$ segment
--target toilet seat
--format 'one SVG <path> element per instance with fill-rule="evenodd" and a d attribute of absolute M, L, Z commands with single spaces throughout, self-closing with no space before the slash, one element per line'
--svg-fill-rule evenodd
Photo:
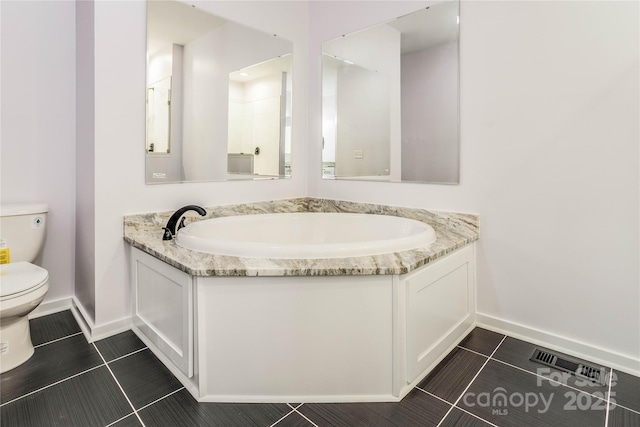
<path fill-rule="evenodd" d="M 16 298 L 34 291 L 43 286 L 48 282 L 49 275 L 47 270 L 36 265 L 26 262 L 16 262 L 7 264 L 0 265 L 0 300 L 4 301 L 9 299 Z"/>

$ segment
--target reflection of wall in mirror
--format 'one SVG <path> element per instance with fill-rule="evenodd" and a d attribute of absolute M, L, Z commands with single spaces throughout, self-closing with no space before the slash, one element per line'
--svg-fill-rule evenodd
<path fill-rule="evenodd" d="M 227 94 L 228 90 L 227 75 L 225 67 L 225 54 L 226 24 L 188 43 L 184 47 L 184 100 L 183 113 L 184 123 L 183 160 L 186 180 L 218 180 L 225 179 L 227 158 L 226 144 L 216 144 L 216 141 L 227 141 L 227 117 L 228 111 Z M 220 102 L 221 97 L 225 102 Z"/>
<path fill-rule="evenodd" d="M 228 156 L 228 173 L 235 175 L 253 175 L 254 171 L 254 158 L 253 154 L 229 153 Z"/>
<path fill-rule="evenodd" d="M 286 76 L 286 84 L 283 91 L 284 95 L 284 116 L 280 119 L 283 119 L 282 124 L 284 135 L 284 176 L 291 176 L 291 165 L 292 143 L 292 76 L 290 72 Z"/>
<path fill-rule="evenodd" d="M 261 175 L 279 175 L 280 159 L 280 134 L 281 105 L 283 90 L 283 77 L 281 73 L 277 73 L 245 82 L 230 81 L 229 94 L 229 142 L 228 149 L 229 153 L 253 153 L 257 146 L 260 150 L 260 154 L 254 157 L 254 173 Z"/>
<path fill-rule="evenodd" d="M 336 132 L 337 138 L 335 171 L 337 176 L 364 176 L 387 175 L 390 167 L 390 161 L 389 157 L 390 149 L 389 141 L 390 135 L 390 81 L 389 76 L 380 73 L 376 73 L 357 66 L 348 66 L 338 69 L 337 83 L 338 87 L 337 106 L 338 119 Z"/>
<path fill-rule="evenodd" d="M 147 77 L 150 86 L 159 81 L 171 81 L 170 130 L 169 146 L 170 154 L 155 154 L 163 152 L 154 147 L 154 154 L 146 153 L 146 182 L 171 182 L 182 181 L 184 177 L 182 165 L 182 121 L 183 63 L 183 46 L 173 44 L 159 51 L 150 57 L 148 62 Z M 149 126 L 147 132 L 151 131 Z"/>
<path fill-rule="evenodd" d="M 325 60 L 323 61 L 322 82 L 322 135 L 323 139 L 322 152 L 322 157 L 323 163 L 334 163 L 336 156 L 336 139 L 337 117 L 336 105 L 337 93 L 337 68 L 331 65 Z M 333 168 L 333 172 L 328 175 L 334 175 L 335 171 Z"/>
<path fill-rule="evenodd" d="M 425 49 L 408 53 L 402 55 L 402 180 L 436 182 L 458 182 L 458 176 L 458 102 L 458 45 L 456 41 L 438 45 Z"/>
<path fill-rule="evenodd" d="M 328 120 L 323 122 L 324 149 L 323 161 L 330 162 L 335 150 L 335 175 L 341 177 L 386 176 L 391 179 L 399 179 L 400 151 L 400 32 L 388 26 L 380 26 L 323 43 L 323 51 L 336 60 L 324 61 L 323 84 L 323 114 Z"/>

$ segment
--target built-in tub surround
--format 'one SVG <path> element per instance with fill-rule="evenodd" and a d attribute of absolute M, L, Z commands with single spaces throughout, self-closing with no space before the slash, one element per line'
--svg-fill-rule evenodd
<path fill-rule="evenodd" d="M 318 199 L 299 199 L 207 208 L 208 218 L 270 213 L 325 213 L 374 214 L 410 218 L 430 225 L 435 232 L 436 241 L 425 247 L 382 255 L 321 259 L 252 258 L 216 255 L 185 249 L 174 240 L 162 241 L 162 229 L 172 212 L 125 217 L 125 239 L 131 243 L 131 280 L 134 299 L 133 330 L 199 401 L 256 402 L 292 402 L 399 401 L 473 328 L 475 320 L 475 241 L 478 237 L 478 216 Z"/>
<path fill-rule="evenodd" d="M 310 198 L 295 199 L 205 208 L 208 213 L 204 218 L 189 217 L 186 222 L 202 219 L 242 215 L 278 213 L 317 212 L 359 213 L 396 216 L 417 220 L 429 224 L 435 231 L 437 240 L 428 247 L 387 254 L 345 258 L 311 259 L 248 258 L 211 254 L 184 249 L 174 241 L 162 241 L 162 230 L 173 211 L 125 216 L 124 221 L 124 239 L 133 246 L 193 276 L 323 276 L 346 275 L 390 275 L 405 274 L 478 239 L 479 227 L 479 216 L 471 214 L 430 211 L 419 209 Z"/>

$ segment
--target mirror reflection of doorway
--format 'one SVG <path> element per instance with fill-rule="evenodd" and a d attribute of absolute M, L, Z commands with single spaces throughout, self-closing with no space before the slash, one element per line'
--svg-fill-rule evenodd
<path fill-rule="evenodd" d="M 171 78 L 170 76 L 149 85 L 147 89 L 147 129 L 146 148 L 148 153 L 170 153 L 171 114 L 170 108 L 171 102 Z"/>
<path fill-rule="evenodd" d="M 286 166 L 290 149 L 290 139 L 291 127 L 289 100 L 291 81 L 291 59 L 290 54 L 229 73 L 228 156 L 253 155 L 253 168 L 251 173 L 263 176 L 287 176 Z M 239 173 L 235 164 L 228 163 L 228 173 Z"/>

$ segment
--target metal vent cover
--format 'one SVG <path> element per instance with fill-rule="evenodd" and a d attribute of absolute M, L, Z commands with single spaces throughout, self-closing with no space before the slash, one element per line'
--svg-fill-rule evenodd
<path fill-rule="evenodd" d="M 531 361 L 546 365 L 571 374 L 579 378 L 585 379 L 594 383 L 604 386 L 606 386 L 607 373 L 606 368 L 602 367 L 587 365 L 580 361 L 564 356 L 560 356 L 551 352 L 541 350 L 536 347 L 530 359 Z"/>

